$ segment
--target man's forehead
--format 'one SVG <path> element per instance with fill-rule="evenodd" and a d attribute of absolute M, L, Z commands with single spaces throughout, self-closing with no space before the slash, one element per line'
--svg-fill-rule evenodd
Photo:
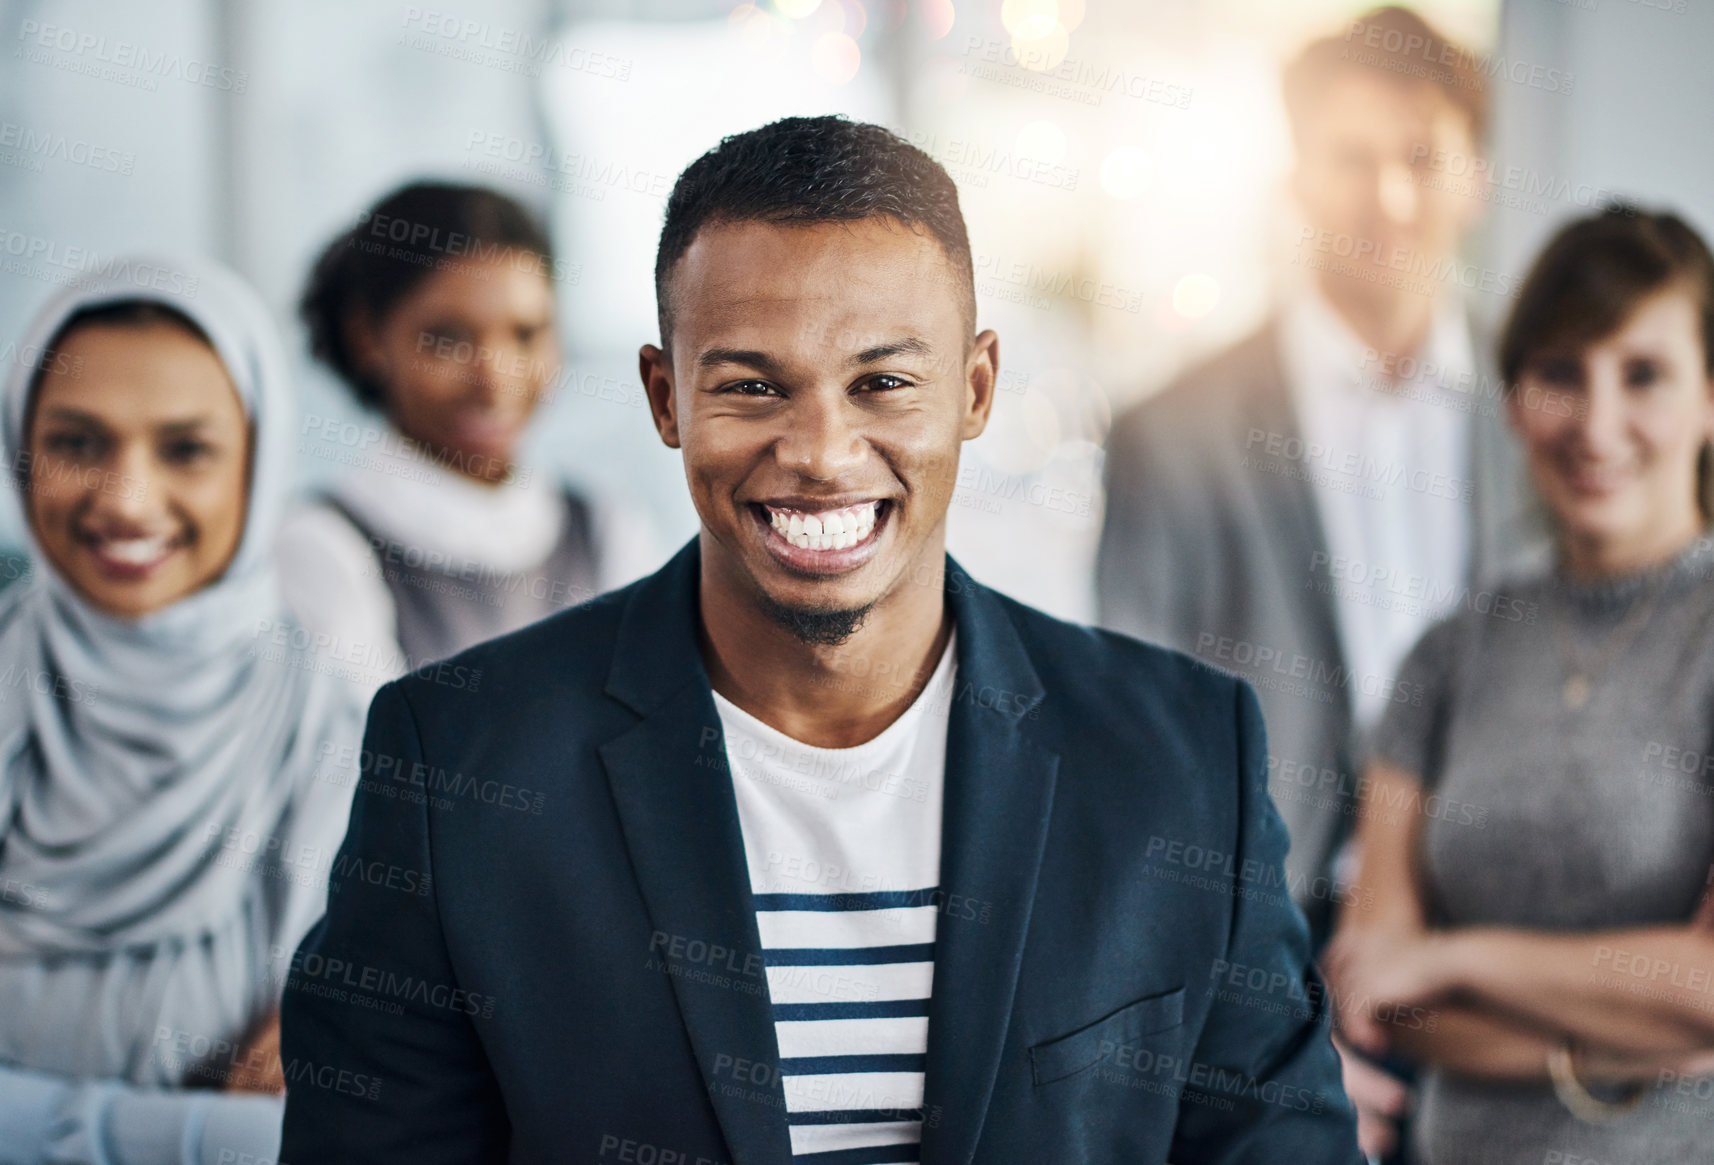
<path fill-rule="evenodd" d="M 948 266 L 931 238 L 926 244 L 903 231 L 850 241 L 829 237 L 856 223 L 817 224 L 813 231 L 762 223 L 732 224 L 724 231 L 699 233 L 675 277 L 673 291 L 681 342 L 727 344 L 731 335 L 751 332 L 808 345 L 860 348 L 912 334 L 925 338 L 957 316 L 959 303 L 953 282 L 941 272 Z"/>
<path fill-rule="evenodd" d="M 669 286 L 674 348 L 683 351 L 712 347 L 757 347 L 760 342 L 791 345 L 801 351 L 838 349 L 847 353 L 912 335 L 949 350 L 961 346 L 951 333 L 968 331 L 969 278 L 961 275 L 933 234 L 886 215 L 860 219 L 809 223 L 718 219 L 701 227 L 675 265 Z"/>
<path fill-rule="evenodd" d="M 705 353 L 732 349 L 770 351 L 783 357 L 791 355 L 848 360 L 894 356 L 910 359 L 930 359 L 955 344 L 947 327 L 950 317 L 896 310 L 865 312 L 849 304 L 818 299 L 732 305 L 699 318 L 683 320 L 678 330 L 681 347 L 690 358 L 706 364 Z"/>
<path fill-rule="evenodd" d="M 699 229 L 677 265 L 673 282 L 707 293 L 742 294 L 746 288 L 765 293 L 802 287 L 807 290 L 826 284 L 861 284 L 893 279 L 906 270 L 918 278 L 935 278 L 937 267 L 951 267 L 934 236 L 890 218 L 877 216 L 858 220 L 808 223 L 778 223 L 754 220 L 712 222 Z"/>
<path fill-rule="evenodd" d="M 1372 76 L 1349 69 L 1332 78 L 1312 119 L 1312 125 L 1347 130 L 1355 126 L 1395 131 L 1406 128 L 1413 132 L 1448 123 L 1458 130 L 1469 132 L 1469 116 L 1435 85 L 1424 82 Z"/>

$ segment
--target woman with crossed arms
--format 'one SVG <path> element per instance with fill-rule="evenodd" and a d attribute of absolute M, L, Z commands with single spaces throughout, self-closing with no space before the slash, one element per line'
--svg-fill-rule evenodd
<path fill-rule="evenodd" d="M 1549 575 L 1500 588 L 1518 602 L 1471 605 L 1429 630 L 1406 662 L 1399 680 L 1422 701 L 1392 705 L 1377 734 L 1359 833 L 1360 884 L 1374 895 L 1374 908 L 1347 915 L 1326 959 L 1346 1039 L 1369 1052 L 1395 1051 L 1426 1065 L 1413 1135 L 1415 1160 L 1432 1165 L 1592 1160 L 1618 1163 L 1714 1161 L 1714 1038 L 1714 908 L 1706 894 L 1714 858 L 1714 781 L 1661 763 L 1669 748 L 1704 757 L 1714 752 L 1714 552 L 1709 535 L 1709 450 L 1714 431 L 1714 261 L 1702 240 L 1676 216 L 1615 208 L 1564 227 L 1534 265 L 1501 341 L 1510 419 L 1526 448 L 1533 478 L 1555 521 L 1557 560 Z"/>

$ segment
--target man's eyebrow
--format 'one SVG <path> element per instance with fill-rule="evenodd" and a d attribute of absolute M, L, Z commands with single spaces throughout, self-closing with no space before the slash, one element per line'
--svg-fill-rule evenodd
<path fill-rule="evenodd" d="M 159 430 L 170 434 L 193 433 L 212 424 L 214 418 L 207 416 L 200 416 L 186 419 L 165 422 L 158 426 Z"/>
<path fill-rule="evenodd" d="M 716 347 L 705 350 L 698 356 L 696 362 L 699 367 L 707 368 L 723 365 L 738 365 L 755 369 L 769 375 L 779 375 L 780 364 L 764 351 Z M 851 356 L 846 361 L 849 366 L 861 366 L 880 362 L 899 355 L 931 356 L 934 348 L 927 341 L 913 336 L 906 336 L 886 343 L 870 347 Z"/>
<path fill-rule="evenodd" d="M 730 364 L 745 366 L 762 372 L 768 375 L 777 375 L 780 370 L 779 363 L 762 351 L 716 347 L 703 351 L 698 357 L 696 362 L 698 367 L 707 368 Z"/>
<path fill-rule="evenodd" d="M 933 348 L 928 342 L 913 336 L 908 336 L 894 341 L 869 348 L 855 354 L 847 360 L 849 366 L 858 366 L 875 363 L 900 355 L 932 356 Z"/>

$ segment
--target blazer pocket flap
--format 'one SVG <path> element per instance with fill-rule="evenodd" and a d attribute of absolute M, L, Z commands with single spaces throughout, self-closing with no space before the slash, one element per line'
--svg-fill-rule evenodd
<path fill-rule="evenodd" d="M 1109 1057 L 1120 1047 L 1139 1038 L 1176 1027 L 1182 1023 L 1185 989 L 1181 988 L 1140 999 L 1070 1034 L 1033 1046 L 1030 1050 L 1034 1082 L 1040 1085 L 1078 1073 Z"/>

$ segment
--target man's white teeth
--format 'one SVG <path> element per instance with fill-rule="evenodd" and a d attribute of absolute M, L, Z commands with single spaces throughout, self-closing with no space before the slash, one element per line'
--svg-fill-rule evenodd
<path fill-rule="evenodd" d="M 103 555 L 116 561 L 130 565 L 140 565 L 155 561 L 164 555 L 168 547 L 168 539 L 161 537 L 152 538 L 116 539 L 103 540 L 98 545 Z"/>
<path fill-rule="evenodd" d="M 878 502 L 871 501 L 842 509 L 811 514 L 767 508 L 771 524 L 778 533 L 794 546 L 811 550 L 834 550 L 848 548 L 864 541 L 875 530 Z"/>

